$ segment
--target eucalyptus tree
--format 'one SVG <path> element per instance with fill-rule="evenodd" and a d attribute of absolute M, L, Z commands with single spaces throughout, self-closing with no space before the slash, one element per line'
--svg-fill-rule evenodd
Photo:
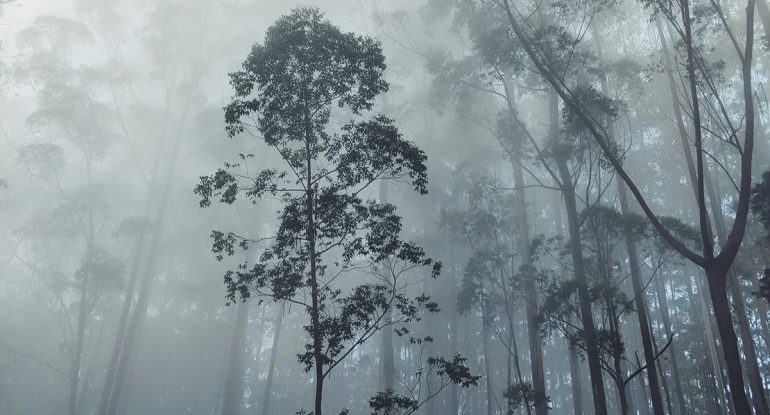
<path fill-rule="evenodd" d="M 158 255 L 170 229 L 185 229 L 168 225 L 176 217 L 170 214 L 174 210 L 173 188 L 182 166 L 180 158 L 185 141 L 190 138 L 196 120 L 206 120 L 204 83 L 212 65 L 217 61 L 213 56 L 220 51 L 225 32 L 223 28 L 219 38 L 198 30 L 204 22 L 220 21 L 228 11 L 211 2 L 204 1 L 181 3 L 171 0 L 155 1 L 145 10 L 150 23 L 145 30 L 140 45 L 149 57 L 146 84 L 124 75 L 116 80 L 119 87 L 131 92 L 127 100 L 142 123 L 139 132 L 150 134 L 152 141 L 151 166 L 138 165 L 147 187 L 143 207 L 134 214 L 151 227 L 136 238 L 125 296 L 108 365 L 98 411 L 98 415 L 114 415 L 120 410 L 119 406 L 125 401 L 122 397 L 131 379 L 131 370 L 139 360 L 140 339 L 143 333 L 162 256 Z M 119 20 L 129 12 L 127 4 L 115 1 L 81 5 L 83 11 L 93 15 L 94 24 L 100 26 L 116 25 L 111 19 Z M 102 37 L 120 39 L 120 35 L 107 32 Z M 203 135 L 205 125 L 198 125 L 195 131 Z M 116 61 L 121 62 L 121 51 L 110 51 L 117 56 Z M 118 114 L 122 111 L 118 100 L 115 104 Z M 124 124 L 122 133 L 128 136 L 129 131 Z M 130 74 L 141 80 L 142 75 Z"/>
<path fill-rule="evenodd" d="M 519 301 L 524 296 L 519 295 L 523 278 L 534 278 L 534 274 L 517 272 L 514 265 L 514 250 L 520 250 L 515 241 L 517 234 L 512 215 L 507 215 L 511 197 L 504 194 L 498 181 L 493 178 L 471 174 L 457 177 L 465 200 L 462 208 L 442 209 L 442 224 L 450 233 L 460 237 L 470 252 L 469 257 L 463 269 L 463 275 L 456 302 L 459 313 L 465 315 L 479 311 L 482 328 L 482 346 L 486 375 L 487 413 L 493 413 L 494 398 L 493 367 L 494 358 L 489 347 L 489 339 L 497 339 L 507 351 L 506 383 L 500 390 L 517 389 L 523 387 L 533 389 L 531 382 L 525 382 L 522 374 L 514 327 L 516 322 L 515 312 Z M 509 412 L 523 404 L 527 413 L 531 413 L 533 407 L 541 405 L 541 400 L 547 404 L 547 397 L 538 395 L 531 405 L 510 401 Z"/>
<path fill-rule="evenodd" d="M 311 340 L 297 359 L 315 376 L 314 415 L 321 415 L 325 380 L 342 361 L 381 329 L 419 319 L 424 312 L 438 312 L 438 306 L 423 294 L 412 298 L 403 285 L 410 272 L 428 266 L 433 279 L 440 273 L 440 264 L 432 261 L 418 245 L 400 239 L 401 221 L 393 205 L 364 199 L 366 190 L 378 180 L 407 181 L 417 193 L 425 194 L 427 182 L 424 152 L 402 137 L 394 121 L 380 114 L 364 120 L 364 113 L 371 110 L 375 97 L 389 89 L 382 77 L 385 64 L 379 43 L 370 38 L 340 31 L 318 9 L 300 8 L 280 18 L 267 31 L 264 43 L 253 46 L 240 71 L 230 74 L 235 96 L 225 108 L 228 136 L 233 137 L 246 133 L 254 137 L 279 156 L 282 166 L 251 173 L 247 170 L 252 154 L 242 154 L 237 163 L 228 163 L 211 176 L 203 176 L 195 189 L 203 208 L 215 201 L 231 204 L 241 197 L 254 203 L 265 196 L 277 197 L 282 203 L 275 236 L 253 239 L 234 232 L 213 231 L 213 251 L 219 260 L 240 250 L 263 248 L 254 264 L 244 263 L 224 274 L 230 302 L 256 295 L 297 304 L 305 310 L 308 320 L 305 330 Z M 348 117 L 350 121 L 336 126 L 336 119 Z M 453 371 L 463 362 L 451 361 Z M 383 318 L 389 309 L 393 311 L 390 319 Z"/>
<path fill-rule="evenodd" d="M 724 18 L 723 8 L 712 2 L 715 17 L 698 20 L 692 15 L 703 3 L 681 0 L 675 3 L 650 1 L 642 2 L 668 21 L 681 44 L 684 58 L 680 66 L 687 75 L 684 85 L 691 105 L 691 118 L 695 152 L 695 203 L 697 207 L 702 241 L 702 253 L 696 253 L 671 234 L 650 206 L 647 199 L 623 164 L 623 158 L 614 146 L 602 122 L 592 115 L 575 90 L 575 79 L 563 76 L 547 50 L 538 47 L 533 38 L 539 29 L 524 17 L 524 12 L 507 0 L 493 0 L 507 16 L 511 29 L 538 71 L 553 88 L 566 105 L 585 126 L 593 140 L 601 147 L 608 161 L 628 187 L 643 211 L 658 232 L 681 254 L 704 270 L 721 340 L 729 378 L 733 405 L 737 413 L 750 413 L 751 407 L 745 391 L 740 354 L 727 292 L 727 280 L 745 233 L 748 218 L 755 129 L 754 87 L 752 71 L 754 46 L 754 24 L 755 0 L 747 1 L 745 16 L 745 40 L 740 44 L 734 34 L 734 30 Z M 708 216 L 706 185 L 706 139 L 713 135 L 713 140 L 721 140 L 734 149 L 740 161 L 737 169 L 740 176 L 736 183 L 735 198 L 738 202 L 734 210 L 735 219 L 729 231 L 717 246 Z M 718 78 L 706 52 L 711 38 L 696 35 L 716 23 L 718 32 L 729 38 L 729 49 L 738 63 L 736 72 L 741 84 L 735 91 L 726 92 L 718 87 Z M 735 93 L 740 103 L 740 114 L 729 114 L 724 106 L 724 97 L 729 93 Z M 724 129 L 714 132 L 703 125 L 708 122 L 704 116 Z M 737 118 L 744 121 L 738 125 Z M 709 111 L 711 105 L 716 111 Z"/>
<path fill-rule="evenodd" d="M 30 173 L 46 184 L 51 194 L 59 197 L 59 204 L 53 211 L 56 220 L 71 227 L 73 233 L 69 248 L 82 249 L 80 265 L 73 273 L 72 279 L 60 274 L 65 280 L 55 284 L 61 292 L 56 294 L 61 313 L 69 318 L 70 309 L 77 311 L 64 332 L 63 347 L 70 363 L 67 379 L 69 384 L 68 413 L 73 415 L 81 411 L 84 393 L 89 385 L 92 373 L 85 377 L 94 353 L 87 350 L 89 334 L 93 334 L 89 325 L 94 322 L 96 306 L 104 302 L 105 289 L 122 286 L 123 263 L 104 248 L 104 231 L 110 220 L 109 194 L 100 173 L 109 145 L 114 137 L 112 118 L 107 106 L 99 100 L 98 85 L 88 80 L 93 67 L 82 64 L 69 56 L 88 48 L 94 36 L 82 22 L 58 16 L 42 15 L 18 34 L 20 55 L 15 69 L 19 79 L 31 83 L 36 94 L 38 108 L 26 118 L 32 140 L 17 149 L 18 157 Z M 68 161 L 80 163 L 75 170 L 67 167 Z M 79 183 L 80 187 L 73 189 L 67 182 Z M 72 298 L 68 292 L 74 291 L 76 295 Z"/>

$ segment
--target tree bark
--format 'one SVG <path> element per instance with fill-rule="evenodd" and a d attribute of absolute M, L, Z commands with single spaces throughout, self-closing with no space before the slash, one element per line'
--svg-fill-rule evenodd
<path fill-rule="evenodd" d="M 282 303 L 280 308 L 276 308 L 276 316 L 273 323 L 273 336 L 271 352 L 265 388 L 261 415 L 270 415 L 270 405 L 272 394 L 272 387 L 274 376 L 278 349 L 285 308 L 285 303 Z"/>
<path fill-rule="evenodd" d="M 714 309 L 714 313 L 720 336 L 730 384 L 732 401 L 736 414 L 751 414 L 751 406 L 746 396 L 737 338 L 734 329 L 726 287 L 727 270 L 716 264 L 706 269 L 707 275 L 709 292 Z"/>
<path fill-rule="evenodd" d="M 485 310 L 485 306 L 482 306 L 482 349 L 486 374 L 485 378 L 486 388 L 486 415 L 493 415 L 493 388 L 491 367 L 489 353 L 489 336 L 490 332 L 489 327 L 489 317 Z"/>
<path fill-rule="evenodd" d="M 129 279 L 125 291 L 123 303 L 112 350 L 97 414 L 106 415 L 109 407 L 110 400 L 114 390 L 114 385 L 124 341 L 133 303 L 136 285 L 139 278 L 139 271 L 142 265 L 142 261 L 145 257 L 144 249 L 146 244 L 147 236 L 146 231 L 137 236 L 132 264 L 129 273 Z M 160 143 L 154 158 L 151 180 L 149 185 L 147 199 L 142 217 L 149 222 L 152 204 L 156 189 L 161 156 L 162 143 Z"/>
<path fill-rule="evenodd" d="M 588 290 L 588 285 L 584 261 L 582 254 L 582 245 L 579 233 L 579 222 L 575 195 L 566 161 L 560 157 L 556 161 L 561 178 L 563 189 L 563 194 L 567 215 L 570 240 L 570 248 L 573 264 L 575 278 L 578 284 L 578 294 L 581 319 L 591 382 L 595 413 L 601 415 L 607 415 L 607 406 L 598 346 L 596 339 L 596 331 L 592 313 Z"/>
<path fill-rule="evenodd" d="M 69 377 L 69 394 L 68 411 L 69 415 L 76 415 L 78 406 L 78 394 L 84 341 L 85 333 L 85 327 L 87 315 L 86 309 L 87 307 L 87 274 L 84 273 L 80 286 L 80 293 L 78 313 L 78 324 L 76 334 L 75 345 L 74 345 Z M 90 251 L 85 255 L 91 255 Z"/>
<path fill-rule="evenodd" d="M 248 325 L 248 303 L 244 302 L 239 302 L 237 306 L 236 317 L 234 324 L 228 363 L 227 370 L 225 377 L 222 404 L 220 415 L 239 415 L 241 410 L 241 402 L 242 404 L 244 378 L 243 367 L 246 343 L 246 333 Z"/>
<path fill-rule="evenodd" d="M 574 268 L 574 275 L 578 285 L 578 292 L 580 315 L 583 328 L 583 335 L 586 345 L 586 350 L 592 389 L 595 414 L 602 415 L 607 415 L 607 406 L 598 346 L 596 339 L 596 332 L 588 290 L 588 284 L 579 229 L 579 223 L 575 191 L 567 163 L 566 154 L 556 154 L 555 161 L 558 169 L 567 217 L 570 249 Z M 549 109 L 552 140 L 559 140 L 558 133 L 553 130 L 559 126 L 558 97 L 553 91 L 549 95 Z"/>
<path fill-rule="evenodd" d="M 312 162 L 312 143 L 313 135 L 309 104 L 309 99 L 306 99 L 305 116 L 305 136 L 306 178 L 305 176 L 306 212 L 307 227 L 306 231 L 308 252 L 310 265 L 309 276 L 311 291 L 311 333 L 313 340 L 313 353 L 315 376 L 314 415 L 322 415 L 322 400 L 324 381 L 322 342 L 323 335 L 320 320 L 320 297 L 317 267 L 315 216 L 315 195 L 313 189 Z"/>
<path fill-rule="evenodd" d="M 521 267 L 524 271 L 525 312 L 526 312 L 532 381 L 536 401 L 535 410 L 536 415 L 546 415 L 548 411 L 543 359 L 542 340 L 538 318 L 539 311 L 538 298 L 535 283 L 535 276 L 530 272 L 532 267 L 532 256 L 530 246 L 529 218 L 521 156 L 522 149 L 520 145 L 510 154 L 517 159 L 512 160 L 512 166 L 514 174 L 514 182 L 517 189 L 515 193 L 515 219 L 518 231 L 518 239 L 520 254 L 522 261 Z M 508 82 L 504 81 L 507 105 L 509 116 L 516 117 L 511 101 L 513 97 Z"/>
<path fill-rule="evenodd" d="M 672 342 L 669 348 L 670 352 L 672 380 L 674 387 L 678 410 L 677 414 L 684 415 L 687 413 L 685 403 L 684 394 L 682 390 L 678 364 L 678 355 L 676 342 Z M 664 328 L 666 334 L 669 338 L 673 337 L 670 314 L 665 289 L 659 278 L 656 281 L 656 288 L 659 307 Z"/>
<path fill-rule="evenodd" d="M 577 349 L 569 340 L 567 343 L 568 348 L 570 375 L 570 384 L 572 396 L 573 410 L 573 415 L 583 415 L 583 401 L 582 380 L 580 372 L 580 360 Z M 558 206 L 562 203 L 556 192 L 554 198 L 553 202 L 556 232 L 559 236 L 565 234 L 564 230 L 562 214 L 562 209 Z M 575 335 L 571 325 L 573 321 L 569 321 L 566 334 L 569 339 Z"/>
<path fill-rule="evenodd" d="M 393 343 L 393 329 L 388 326 L 381 331 L 381 391 L 392 390 L 394 387 L 395 367 Z M 379 186 L 379 201 L 383 204 L 388 202 L 388 183 L 382 179 Z M 389 306 L 385 311 L 383 321 L 387 324 L 392 320 L 392 311 Z M 381 267 L 382 274 L 385 274 L 387 268 L 384 263 Z"/>

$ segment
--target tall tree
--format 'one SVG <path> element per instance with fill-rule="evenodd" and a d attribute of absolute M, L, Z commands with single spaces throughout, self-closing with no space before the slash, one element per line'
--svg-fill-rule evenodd
<path fill-rule="evenodd" d="M 719 97 L 721 93 L 714 88 L 712 73 L 700 51 L 702 43 L 694 34 L 695 21 L 690 0 L 681 0 L 675 3 L 659 2 L 646 3 L 667 18 L 675 26 L 685 52 L 683 68 L 687 74 L 686 87 L 692 107 L 692 116 L 696 166 L 696 198 L 703 248 L 699 255 L 671 234 L 651 208 L 647 200 L 623 165 L 623 160 L 610 139 L 607 131 L 575 93 L 573 81 L 562 76 L 548 52 L 537 48 L 533 40 L 533 29 L 525 25 L 521 12 L 507 0 L 496 1 L 507 16 L 512 30 L 538 70 L 590 132 L 591 136 L 603 150 L 609 162 L 627 186 L 654 227 L 677 251 L 704 270 L 723 348 L 735 411 L 739 413 L 750 413 L 751 407 L 745 390 L 740 352 L 727 293 L 727 282 L 730 268 L 736 258 L 746 229 L 750 196 L 755 124 L 754 91 L 752 76 L 755 0 L 748 0 L 745 15 L 746 39 L 741 46 L 732 35 L 732 30 L 722 18 L 724 32 L 733 40 L 732 47 L 740 61 L 741 96 L 743 113 L 743 142 L 738 141 L 736 128 L 726 138 L 736 150 L 740 159 L 740 177 L 737 187 L 735 219 L 727 237 L 715 246 L 714 234 L 708 219 L 705 183 L 704 125 L 701 110 L 700 96 L 703 92 Z M 722 122 L 731 125 L 729 116 Z M 722 13 L 721 6 L 715 5 L 718 13 Z"/>
<path fill-rule="evenodd" d="M 392 120 L 380 114 L 363 121 L 360 114 L 371 109 L 375 97 L 389 88 L 381 76 L 386 66 L 379 44 L 370 38 L 340 31 L 316 9 L 302 7 L 281 18 L 267 30 L 264 43 L 254 45 L 241 70 L 230 75 L 236 97 L 224 110 L 230 137 L 246 132 L 260 139 L 280 156 L 285 167 L 266 169 L 255 175 L 239 172 L 253 155 L 242 155 L 239 163 L 227 164 L 211 176 L 204 176 L 194 191 L 201 196 L 201 206 L 209 206 L 213 198 L 231 205 L 240 195 L 254 201 L 266 195 L 278 196 L 283 203 L 276 235 L 265 239 L 272 241 L 252 267 L 245 263 L 224 275 L 230 301 L 256 294 L 295 303 L 304 308 L 310 321 L 305 327 L 311 341 L 298 357 L 308 371 L 313 370 L 315 387 L 314 415 L 321 415 L 324 383 L 333 369 L 380 329 L 417 319 L 423 311 L 437 311 L 437 305 L 424 295 L 412 298 L 402 289 L 401 280 L 412 269 L 432 265 L 431 277 L 436 277 L 441 269 L 418 246 L 400 239 L 401 222 L 393 205 L 363 200 L 364 191 L 379 179 L 407 180 L 418 193 L 426 193 L 425 154 L 400 135 Z M 215 230 L 213 249 L 220 259 L 238 249 L 256 248 L 261 241 Z M 349 290 L 339 284 L 340 277 L 368 269 L 375 281 L 358 285 Z M 349 111 L 351 120 L 335 131 L 330 125 L 334 107 Z M 391 266 L 382 274 L 379 265 L 388 258 Z M 396 311 L 388 321 L 384 317 L 388 310 Z"/>

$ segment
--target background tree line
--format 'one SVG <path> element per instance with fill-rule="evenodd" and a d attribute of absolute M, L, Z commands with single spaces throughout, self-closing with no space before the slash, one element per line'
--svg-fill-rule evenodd
<path fill-rule="evenodd" d="M 766 0 L 661 2 L 460 0 L 319 2 L 308 8 L 244 1 L 91 1 L 51 2 L 19 0 L 0 4 L 0 131 L 3 149 L 0 171 L 0 331 L 0 412 L 11 414 L 273 413 L 480 414 L 516 413 L 767 414 L 770 202 L 767 81 L 770 16 Z"/>

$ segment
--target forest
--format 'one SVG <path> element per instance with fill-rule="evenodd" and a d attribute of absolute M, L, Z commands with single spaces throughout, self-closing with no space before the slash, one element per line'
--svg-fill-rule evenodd
<path fill-rule="evenodd" d="M 770 6 L 761 0 L 0 0 L 0 415 L 400 415 L 693 414 L 770 415 L 770 97 Z"/>

